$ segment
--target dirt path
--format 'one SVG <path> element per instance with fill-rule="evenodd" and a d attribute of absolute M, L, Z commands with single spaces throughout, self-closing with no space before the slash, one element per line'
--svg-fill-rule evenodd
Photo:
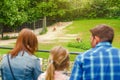
<path fill-rule="evenodd" d="M 41 29 L 36 29 L 34 32 L 37 36 L 39 43 L 50 43 L 54 41 L 54 40 L 67 41 L 68 39 L 72 39 L 76 38 L 77 34 L 73 35 L 65 34 L 64 33 L 63 29 L 67 26 L 73 23 L 71 22 L 61 22 L 57 23 L 49 27 L 48 28 L 48 32 L 47 33 L 43 35 L 39 35 L 39 33 Z M 16 39 L 11 39 L 9 40 L 0 40 L 0 45 L 7 45 L 13 43 L 15 43 Z M 18 33 L 14 33 L 10 35 L 16 35 L 17 37 Z"/>
<path fill-rule="evenodd" d="M 58 23 L 48 28 L 48 32 L 46 34 L 39 36 L 38 35 L 38 39 L 40 43 L 51 43 L 55 41 L 56 40 L 63 41 L 67 41 L 68 39 L 72 39 L 76 37 L 77 35 L 76 34 L 74 35 L 65 34 L 63 29 L 67 26 L 73 23 L 71 22 L 60 22 L 62 23 Z M 54 28 L 55 26 L 55 30 Z"/>

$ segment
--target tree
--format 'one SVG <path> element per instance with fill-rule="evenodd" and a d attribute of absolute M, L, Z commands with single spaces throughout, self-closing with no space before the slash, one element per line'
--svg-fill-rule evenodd
<path fill-rule="evenodd" d="M 40 2 L 39 7 L 41 11 L 40 14 L 42 14 L 43 20 L 43 28 L 41 34 L 45 33 L 47 31 L 46 24 L 46 16 L 50 16 L 55 15 L 55 9 L 57 6 L 52 2 L 54 1 L 47 1 L 43 0 L 45 1 L 41 3 Z"/>
<path fill-rule="evenodd" d="M 0 23 L 2 26 L 1 27 L 1 31 L 2 29 L 4 26 L 8 26 L 14 29 L 19 26 L 25 22 L 26 22 L 28 17 L 26 12 L 24 11 L 29 2 L 28 0 L 1 0 L 0 3 L 1 10 L 0 11 L 0 16 L 1 14 L 0 19 Z M 3 37 L 3 31 L 0 32 L 2 32 L 2 39 Z"/>
<path fill-rule="evenodd" d="M 12 27 L 10 28 L 15 29 L 20 26 L 24 23 L 29 22 L 29 23 L 34 22 L 39 19 L 42 15 L 39 14 L 39 11 L 37 5 L 38 4 L 42 1 L 39 0 L 1 0 L 0 3 L 0 8 L 1 6 L 0 12 L 0 16 L 1 14 L 0 19 L 1 28 L 0 26 L 1 29 L 2 37 L 3 38 L 2 28 L 5 26 Z"/>
<path fill-rule="evenodd" d="M 41 18 L 45 18 L 44 19 L 43 21 L 47 21 L 45 20 L 47 15 L 47 17 L 50 16 L 56 15 L 58 14 L 62 14 L 63 12 L 63 10 L 58 10 L 58 6 L 57 6 L 56 2 L 59 2 L 59 0 L 58 1 L 56 0 L 45 0 L 44 2 L 40 0 L 1 0 L 0 3 L 0 8 L 1 6 L 0 13 L 1 17 L 0 15 L 1 32 L 3 32 L 2 29 L 4 26 L 12 27 L 10 28 L 14 29 L 20 26 L 24 23 L 27 22 L 31 23 L 36 21 L 37 20 Z M 46 30 L 46 22 L 43 23 L 45 23 L 43 28 L 43 32 L 47 31 Z"/>
<path fill-rule="evenodd" d="M 59 14 L 63 14 L 58 12 L 63 11 L 60 9 L 58 9 L 58 4 L 57 6 L 56 1 L 52 0 L 47 1 L 47 0 L 42 1 L 44 2 L 39 3 L 37 7 L 38 7 L 39 11 L 39 14 L 42 14 L 43 22 L 43 28 L 41 34 L 45 33 L 47 31 L 46 22 L 46 17 L 53 16 Z"/>
<path fill-rule="evenodd" d="M 106 1 L 108 8 L 109 12 L 108 17 L 111 17 L 120 18 L 120 0 L 106 0 Z"/>

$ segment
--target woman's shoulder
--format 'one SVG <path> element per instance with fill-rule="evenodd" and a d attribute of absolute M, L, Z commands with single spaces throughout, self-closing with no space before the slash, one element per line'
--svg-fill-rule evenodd
<path fill-rule="evenodd" d="M 35 55 L 31 54 L 26 51 L 24 51 L 24 54 L 23 54 L 22 50 L 20 53 L 19 51 L 19 55 L 24 55 L 24 57 L 30 58 L 30 59 L 34 60 L 38 59 Z"/>

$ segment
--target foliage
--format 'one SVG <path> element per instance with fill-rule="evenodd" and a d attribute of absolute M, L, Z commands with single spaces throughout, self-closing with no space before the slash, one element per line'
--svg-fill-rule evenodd
<path fill-rule="evenodd" d="M 32 22 L 37 20 L 45 16 L 52 16 L 59 13 L 59 11 L 62 12 L 59 9 L 58 11 L 57 6 L 58 5 L 54 4 L 53 0 L 47 1 L 49 2 L 45 2 L 38 0 L 3 0 L 5 1 L 0 1 L 0 8 L 1 6 L 0 15 L 1 15 L 0 18 L 0 23 L 13 28 L 16 28 L 22 25 L 23 23 L 28 22 Z"/>
<path fill-rule="evenodd" d="M 72 9 L 71 3 L 66 0 L 60 0 L 62 1 L 58 0 L 54 2 L 57 6 L 57 11 L 58 9 L 57 13 L 58 14 L 52 17 L 55 17 L 57 21 L 61 21 L 62 19 L 67 20 L 68 19 L 70 14 L 68 14 L 69 10 Z M 68 18 L 67 19 L 67 17 L 68 17 Z"/>
<path fill-rule="evenodd" d="M 71 0 L 67 2 L 71 4 L 68 5 L 72 7 L 70 7 L 66 10 L 64 15 L 60 17 L 60 19 L 65 21 L 66 20 L 68 21 L 73 20 L 77 18 L 77 19 L 80 18 L 88 18 L 86 19 L 91 18 L 120 18 L 120 0 Z"/>
<path fill-rule="evenodd" d="M 1 6 L 0 13 L 0 23 L 4 25 L 9 26 L 13 28 L 16 28 L 20 26 L 24 23 L 27 22 L 31 23 L 38 20 L 39 19 L 43 18 L 45 15 L 48 19 L 51 15 L 53 17 L 51 18 L 58 20 L 56 21 L 60 21 L 62 20 L 67 21 L 72 20 L 78 18 L 101 18 L 105 17 L 110 18 L 120 18 L 120 0 L 1 0 L 0 3 L 0 8 Z"/>
<path fill-rule="evenodd" d="M 40 11 L 38 12 L 43 16 L 51 16 L 57 14 L 55 12 L 57 7 L 58 6 L 51 1 L 47 2 L 42 2 L 37 5 L 37 7 Z"/>
<path fill-rule="evenodd" d="M 45 29 L 44 29 L 39 33 L 40 35 L 44 34 L 48 31 L 46 27 Z"/>
<path fill-rule="evenodd" d="M 2 38 L 0 39 L 3 40 L 14 39 L 18 38 L 16 37 L 18 36 L 13 36 L 11 37 L 7 35 Z"/>
<path fill-rule="evenodd" d="M 7 40 L 11 38 L 7 35 L 3 37 L 2 40 Z"/>
<path fill-rule="evenodd" d="M 79 48 L 80 49 L 87 50 L 91 48 L 90 43 L 89 41 L 84 41 L 80 42 L 72 42 L 68 43 L 68 47 Z"/>
<path fill-rule="evenodd" d="M 40 13 L 43 18 L 43 28 L 41 32 L 39 33 L 42 34 L 46 33 L 47 30 L 46 25 L 47 24 L 46 21 L 46 17 L 48 16 L 52 16 L 56 14 L 55 12 L 57 7 L 56 4 L 52 3 L 54 2 L 50 0 L 51 1 L 44 1 L 38 4 L 37 7 L 39 10 L 39 15 Z"/>
<path fill-rule="evenodd" d="M 0 13 L 1 17 L 0 15 L 0 22 L 1 20 L 0 24 L 1 23 L 5 25 L 10 26 L 13 28 L 14 28 L 21 25 L 22 24 L 27 21 L 27 13 L 23 10 L 25 10 L 25 6 L 28 5 L 29 1 L 27 0 L 18 0 L 20 1 L 16 0 L 5 0 L 0 2 L 1 3 L 0 7 L 1 7 Z"/>

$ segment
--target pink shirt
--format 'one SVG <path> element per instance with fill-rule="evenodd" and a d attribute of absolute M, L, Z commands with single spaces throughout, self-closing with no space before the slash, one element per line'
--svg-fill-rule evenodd
<path fill-rule="evenodd" d="M 54 80 L 69 80 L 69 77 L 67 75 L 63 74 L 63 71 L 55 71 Z M 46 72 L 44 73 L 42 73 L 38 78 L 38 80 L 45 80 Z"/>

